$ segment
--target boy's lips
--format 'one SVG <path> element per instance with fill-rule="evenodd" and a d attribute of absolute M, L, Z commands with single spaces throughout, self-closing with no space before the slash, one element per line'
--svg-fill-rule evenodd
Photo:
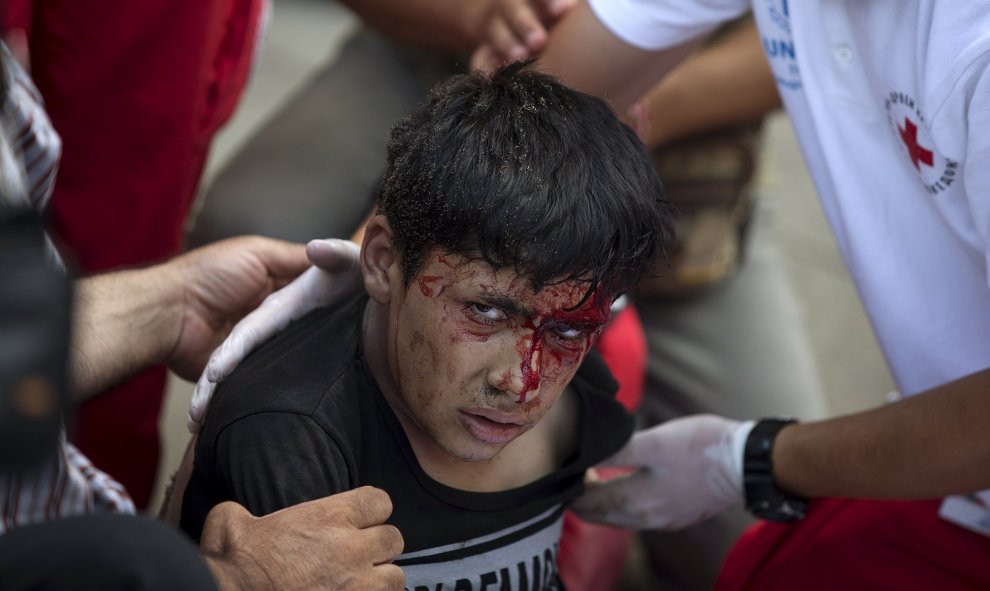
<path fill-rule="evenodd" d="M 467 431 L 476 439 L 491 444 L 507 444 L 523 433 L 525 429 L 525 421 L 517 417 L 490 409 L 471 408 L 461 411 L 462 421 Z"/>
<path fill-rule="evenodd" d="M 507 424 L 522 426 L 526 424 L 526 420 L 513 413 L 508 413 L 488 408 L 477 407 L 463 410 L 464 413 L 481 417 L 497 423 Z"/>

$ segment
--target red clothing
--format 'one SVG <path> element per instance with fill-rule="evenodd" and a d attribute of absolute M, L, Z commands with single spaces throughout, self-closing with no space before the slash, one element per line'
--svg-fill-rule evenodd
<path fill-rule="evenodd" d="M 645 381 L 645 371 L 647 356 L 647 342 L 640 318 L 634 306 L 630 305 L 616 315 L 601 336 L 596 346 L 619 385 L 617 399 L 631 412 L 638 408 L 642 400 Z"/>
<path fill-rule="evenodd" d="M 936 515 L 941 501 L 886 501 L 835 499 L 821 499 L 813 502 L 807 519 L 792 525 L 761 522 L 751 527 L 739 540 L 727 558 L 715 587 L 716 591 L 757 590 L 844 590 L 953 591 L 990 589 L 990 539 L 942 520 Z"/>
<path fill-rule="evenodd" d="M 628 531 L 590 523 L 566 511 L 558 560 L 559 573 L 570 591 L 596 591 L 615 588 L 621 579 L 632 533 Z M 638 407 L 642 399 L 645 377 L 647 350 L 646 338 L 637 311 L 630 305 L 616 315 L 596 346 L 619 384 L 617 398 L 630 412 Z"/>
<path fill-rule="evenodd" d="M 162 260 L 180 251 L 184 225 L 197 188 L 211 138 L 233 110 L 246 80 L 265 5 L 264 0 L 143 0 L 136 2 L 79 2 L 75 0 L 2 0 L 9 27 L 28 27 L 33 79 L 43 95 L 52 123 L 63 139 L 63 154 L 52 198 L 50 231 L 69 262 L 88 272 Z M 141 507 L 148 502 L 157 470 L 159 412 L 164 391 L 165 369 L 159 366 L 80 406 L 75 441 L 95 464 L 121 480 Z"/>

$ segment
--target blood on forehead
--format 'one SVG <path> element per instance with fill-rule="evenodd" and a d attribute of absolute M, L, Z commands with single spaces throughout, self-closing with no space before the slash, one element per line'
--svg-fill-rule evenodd
<path fill-rule="evenodd" d="M 483 261 L 454 254 L 445 254 L 433 252 L 421 273 L 414 280 L 423 296 L 430 298 L 440 297 L 448 286 L 467 283 L 480 291 L 491 304 L 503 308 L 507 312 L 531 319 L 537 326 L 547 320 L 562 324 L 573 324 L 580 328 L 607 323 L 612 296 L 600 288 L 589 292 L 590 282 L 578 280 L 568 280 L 548 283 L 537 291 L 529 274 L 516 272 L 512 269 L 497 269 Z"/>

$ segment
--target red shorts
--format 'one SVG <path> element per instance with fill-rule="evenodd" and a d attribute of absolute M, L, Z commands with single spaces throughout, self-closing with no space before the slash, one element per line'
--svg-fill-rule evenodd
<path fill-rule="evenodd" d="M 716 591 L 757 590 L 892 590 L 945 591 L 990 589 L 990 539 L 940 519 L 937 513 L 941 501 L 881 501 L 838 499 L 821 499 L 813 502 L 808 518 L 793 525 L 759 522 L 744 533 L 727 558 L 715 587 Z"/>
<path fill-rule="evenodd" d="M 8 27 L 28 28 L 32 75 L 45 100 L 52 121 L 63 140 L 63 153 L 51 203 L 50 230 L 72 267 L 88 272 L 159 261 L 180 251 L 185 222 L 195 195 L 211 138 L 233 110 L 248 75 L 265 0 L 142 0 L 131 2 L 79 2 L 75 0 L 2 0 Z M 146 505 L 152 489 L 158 457 L 158 417 L 164 391 L 165 369 L 159 367 L 81 406 L 75 440 L 95 464 L 123 482 L 139 506 Z"/>

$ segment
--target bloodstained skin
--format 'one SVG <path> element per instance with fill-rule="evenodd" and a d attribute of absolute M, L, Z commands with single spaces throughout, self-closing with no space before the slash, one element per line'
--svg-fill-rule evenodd
<path fill-rule="evenodd" d="M 443 287 L 439 292 L 435 293 L 434 292 L 435 285 L 443 278 L 439 276 L 420 276 L 417 280 L 421 291 L 424 296 L 428 298 L 433 298 L 440 295 L 443 291 Z"/>
<path fill-rule="evenodd" d="M 581 330 L 585 340 L 583 351 L 562 347 L 563 351 L 550 346 L 549 350 L 556 360 L 558 369 L 568 360 L 573 362 L 584 355 L 590 350 L 594 339 L 610 319 L 610 308 L 604 304 L 608 299 L 601 299 L 597 291 L 581 309 L 569 311 L 556 310 L 548 314 L 536 316 L 535 320 L 539 320 L 539 325 L 534 324 L 534 318 L 527 318 L 522 327 L 532 331 L 528 346 L 525 338 L 518 343 L 517 348 L 522 358 L 520 367 L 522 384 L 517 403 L 525 403 L 529 392 L 539 388 L 543 365 L 543 352 L 544 336 L 547 330 L 562 327 Z M 532 361 L 535 354 L 540 354 L 538 367 L 534 370 Z"/>
<path fill-rule="evenodd" d="M 442 281 L 445 277 L 433 275 L 422 275 L 417 280 L 421 291 L 424 296 L 430 298 L 436 298 L 442 294 L 447 284 L 441 284 L 439 291 L 435 291 L 436 285 Z M 456 269 L 456 264 L 442 254 L 436 253 L 436 262 L 451 269 Z M 476 273 L 472 273 L 474 276 Z"/>

